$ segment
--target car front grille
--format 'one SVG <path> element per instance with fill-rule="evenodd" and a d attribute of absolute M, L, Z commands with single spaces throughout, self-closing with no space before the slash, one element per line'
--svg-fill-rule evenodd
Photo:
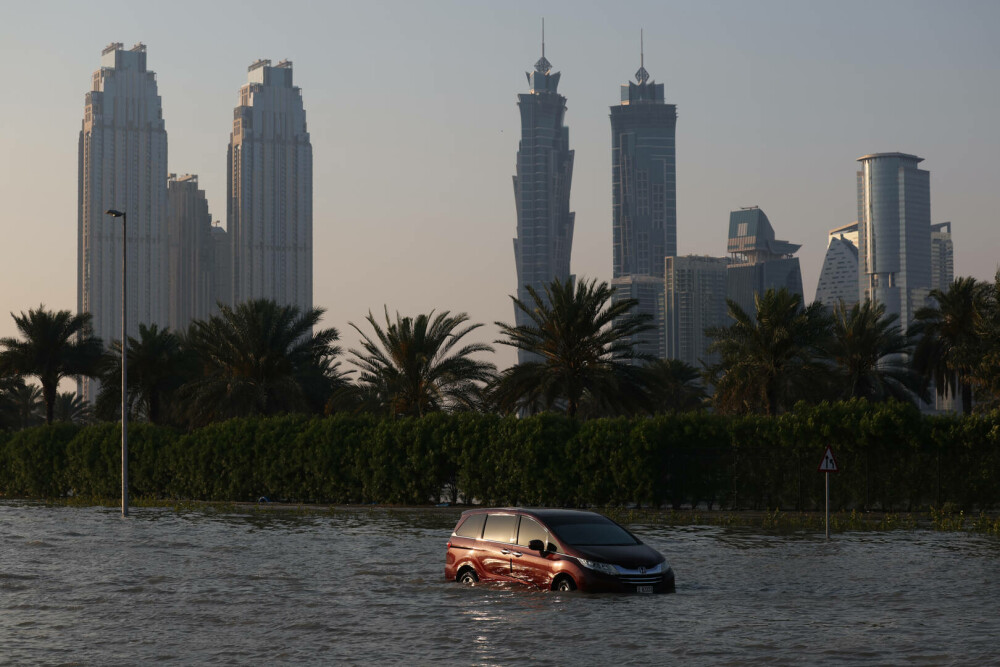
<path fill-rule="evenodd" d="M 656 586 L 663 582 L 663 573 L 658 573 L 656 574 L 648 574 L 644 575 L 634 574 L 622 575 L 618 578 L 623 582 L 632 585 L 651 585 Z"/>

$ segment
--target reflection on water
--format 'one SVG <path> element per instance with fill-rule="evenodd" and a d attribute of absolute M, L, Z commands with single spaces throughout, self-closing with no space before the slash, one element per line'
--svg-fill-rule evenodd
<path fill-rule="evenodd" d="M 654 664 L 667 662 L 800 664 L 803 659 L 844 664 L 917 662 L 982 664 L 995 661 L 1000 540 L 976 535 L 924 532 L 843 534 L 828 542 L 817 535 L 771 535 L 711 527 L 630 526 L 667 557 L 678 575 L 676 596 L 589 596 L 577 593 L 563 595 L 494 585 L 463 586 L 443 580 L 443 550 L 459 510 L 341 509 L 301 513 L 269 509 L 182 511 L 136 508 L 126 521 L 112 508 L 69 508 L 0 502 L 0 663 L 304 663 L 359 662 L 474 664 Z"/>

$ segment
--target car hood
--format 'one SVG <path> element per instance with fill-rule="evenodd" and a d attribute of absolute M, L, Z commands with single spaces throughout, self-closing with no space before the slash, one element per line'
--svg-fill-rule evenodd
<path fill-rule="evenodd" d="M 617 546 L 595 546 L 589 545 L 572 547 L 574 552 L 587 559 L 619 565 L 626 568 L 633 569 L 640 567 L 652 567 L 666 559 L 659 552 L 644 544 Z"/>

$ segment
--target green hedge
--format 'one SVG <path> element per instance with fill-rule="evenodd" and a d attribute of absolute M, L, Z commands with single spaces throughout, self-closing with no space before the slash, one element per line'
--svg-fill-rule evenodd
<path fill-rule="evenodd" d="M 827 444 L 833 447 L 841 470 L 831 478 L 833 508 L 907 510 L 953 503 L 968 510 L 1000 508 L 1000 412 L 982 416 L 923 416 L 909 405 L 854 402 L 799 407 L 777 418 L 688 414 L 578 421 L 553 414 L 522 419 L 479 414 L 433 415 L 416 420 L 339 415 L 322 419 L 296 415 L 228 421 L 186 434 L 146 424 L 130 426 L 130 493 L 163 498 L 244 501 L 267 499 L 306 502 L 424 504 L 473 498 L 482 503 L 567 506 L 622 505 L 808 510 L 823 506 L 823 477 L 816 469 Z M 120 431 L 117 423 L 80 427 L 61 424 L 0 435 L 0 495 L 10 497 L 116 497 L 120 489 Z"/>

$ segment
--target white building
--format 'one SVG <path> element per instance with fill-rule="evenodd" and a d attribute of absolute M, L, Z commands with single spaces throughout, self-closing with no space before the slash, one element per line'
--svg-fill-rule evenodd
<path fill-rule="evenodd" d="M 122 221 L 104 213 L 111 208 L 127 213 L 128 290 L 127 327 L 129 336 L 137 335 L 138 323 L 168 324 L 167 229 L 167 139 L 155 74 L 146 68 L 146 47 L 140 43 L 126 51 L 121 43 L 113 43 L 102 51 L 101 66 L 92 76 L 92 87 L 85 97 L 85 110 L 79 142 L 78 199 L 78 311 L 92 313 L 94 333 L 107 344 L 121 338 L 122 274 Z M 80 389 L 86 398 L 93 401 L 96 382 L 87 380 Z"/>
<path fill-rule="evenodd" d="M 816 289 L 815 299 L 831 309 L 842 301 L 848 308 L 859 301 L 858 222 L 849 224 L 829 231 L 828 247 Z"/>
<path fill-rule="evenodd" d="M 235 112 L 228 154 L 228 229 L 232 244 L 232 303 L 237 304 L 252 299 L 266 298 L 305 310 L 312 309 L 312 152 L 300 88 L 293 86 L 292 63 L 284 60 L 272 68 L 270 60 L 258 60 L 248 68 L 248 82 L 241 87 Z"/>

